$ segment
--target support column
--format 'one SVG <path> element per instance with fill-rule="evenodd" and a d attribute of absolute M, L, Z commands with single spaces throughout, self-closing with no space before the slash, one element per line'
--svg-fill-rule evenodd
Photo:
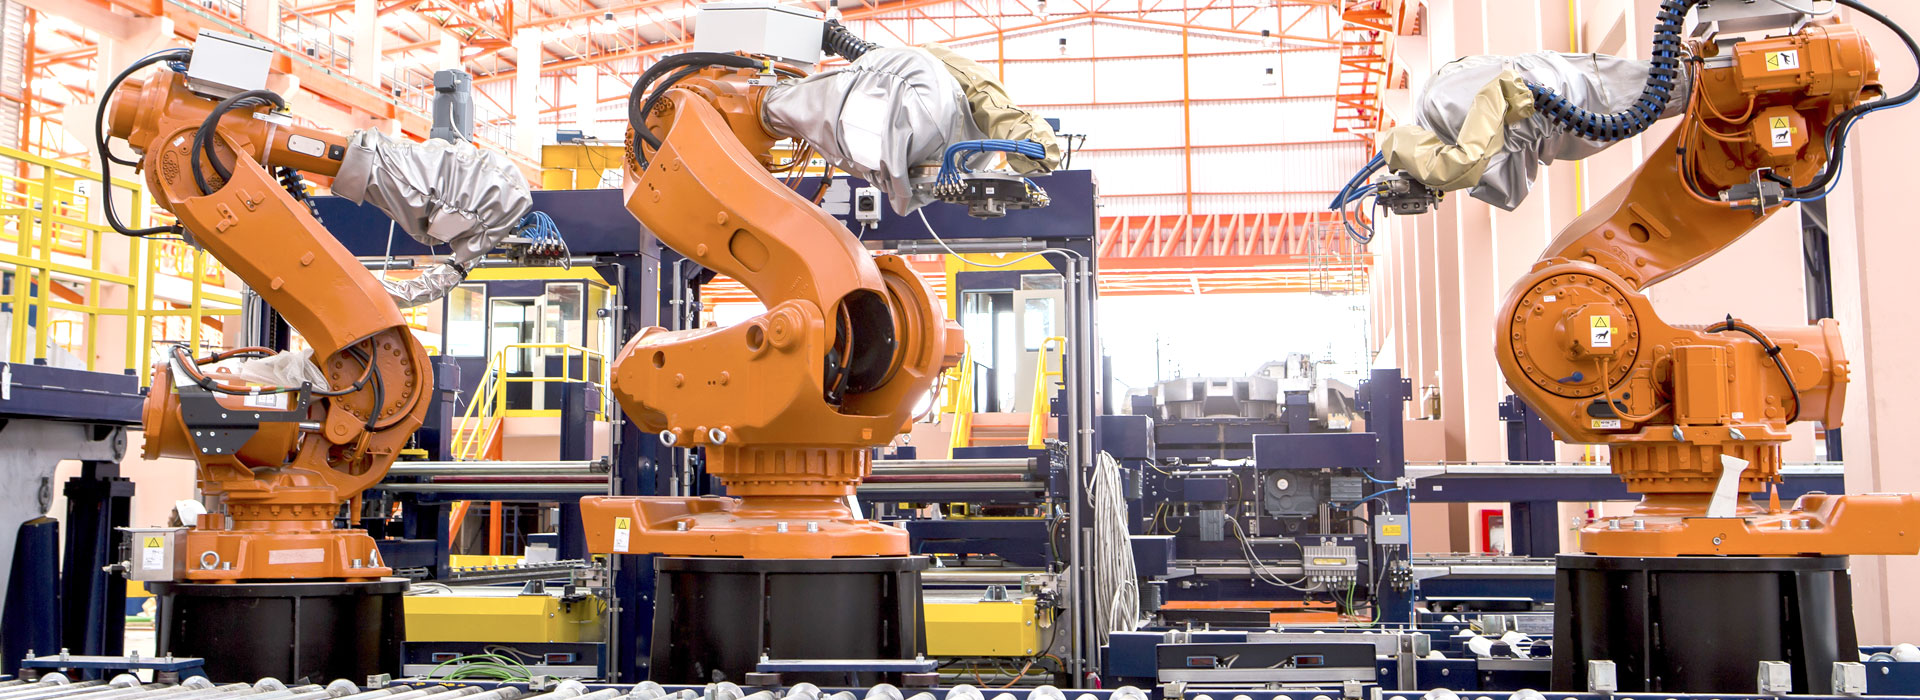
<path fill-rule="evenodd" d="M 82 474 L 69 480 L 62 490 L 67 499 L 64 573 L 62 578 L 63 634 L 61 643 L 77 654 L 118 656 L 124 649 L 126 587 L 119 577 L 103 570 L 117 558 L 117 529 L 129 526 L 134 483 L 120 476 L 118 462 L 102 460 L 83 460 Z"/>
<path fill-rule="evenodd" d="M 462 69 L 461 47 L 458 35 L 443 28 L 438 30 L 436 38 L 437 43 L 436 50 L 437 59 L 436 64 L 436 69 Z"/>
<path fill-rule="evenodd" d="M 1920 111 L 1895 108 L 1862 120 L 1853 131 L 1842 187 L 1829 199 L 1830 255 L 1833 271 L 1834 313 L 1841 326 L 1852 373 L 1845 410 L 1844 451 L 1848 492 L 1920 492 L 1920 473 L 1910 468 L 1910 443 L 1902 439 L 1920 419 L 1920 405 L 1910 399 L 1920 388 L 1920 372 L 1908 358 L 1920 337 L 1909 303 L 1917 287 L 1909 262 L 1920 256 L 1920 242 L 1907 235 L 1912 217 L 1901 204 L 1910 194 L 1911 162 L 1920 156 L 1920 144 L 1905 136 L 1920 126 Z M 1920 640 L 1920 601 L 1910 594 L 1915 577 L 1920 575 L 1920 557 L 1862 557 L 1852 558 L 1856 625 L 1863 645 Z M 1857 26 L 1882 56 L 1880 80 L 1889 87 L 1911 85 L 1916 77 L 1911 63 L 1902 59 L 1899 39 L 1870 20 L 1850 11 L 1845 19 Z M 1910 3 L 1880 3 L 1874 7 L 1894 21 L 1908 27 L 1920 26 L 1920 7 Z"/>
<path fill-rule="evenodd" d="M 280 0 L 248 0 L 243 4 L 242 22 L 245 27 L 268 41 L 277 41 L 279 37 L 280 21 L 283 8 Z"/>
<path fill-rule="evenodd" d="M 351 69 L 352 77 L 377 87 L 381 85 L 381 40 L 386 32 L 381 28 L 378 17 L 377 0 L 354 0 Z"/>
<path fill-rule="evenodd" d="M 573 92 L 567 101 L 574 107 L 572 128 L 580 131 L 589 137 L 594 136 L 598 121 L 600 67 L 596 65 L 586 65 L 576 69 L 576 79 Z"/>
<path fill-rule="evenodd" d="M 539 157 L 539 148 L 541 123 L 536 95 L 540 87 L 539 71 L 542 53 L 542 34 L 539 28 L 526 28 L 516 31 L 512 41 L 516 56 L 512 104 L 515 115 L 513 134 L 513 149 L 535 159 Z"/>

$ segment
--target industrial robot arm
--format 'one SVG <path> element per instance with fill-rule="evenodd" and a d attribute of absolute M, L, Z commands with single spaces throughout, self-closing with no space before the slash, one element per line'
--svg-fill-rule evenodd
<path fill-rule="evenodd" d="M 325 578 L 367 581 L 390 573 L 366 533 L 333 527 L 341 505 L 379 481 L 424 417 L 433 369 L 386 289 L 323 227 L 302 201 L 298 171 L 333 177 L 358 167 L 355 143 L 333 134 L 293 125 L 280 113 L 285 101 L 271 91 L 205 83 L 181 66 L 193 53 L 183 49 L 143 61 L 121 75 L 103 98 L 102 153 L 107 135 L 125 139 L 137 153 L 153 197 L 179 221 L 167 229 L 131 230 L 114 221 L 115 228 L 136 236 L 172 232 L 186 236 L 232 271 L 308 341 L 324 384 L 289 387 L 235 386 L 203 367 L 220 359 L 269 355 L 265 348 L 245 348 L 195 360 L 183 346 L 157 366 L 143 416 L 146 456 L 194 459 L 203 492 L 222 501 L 226 510 L 203 516 L 185 536 L 186 580 L 202 582 Z M 410 183 L 436 202 L 467 202 L 467 192 L 430 181 Z M 495 172 L 465 184 L 483 193 L 517 187 L 497 180 L 520 175 Z M 171 67 L 144 81 L 126 79 L 135 69 L 163 62 Z M 375 203 L 399 219 L 408 213 L 376 198 Z"/>
<path fill-rule="evenodd" d="M 871 451 L 905 430 L 942 370 L 956 362 L 961 350 L 960 330 L 940 314 L 926 286 L 902 257 L 870 254 L 845 226 L 769 172 L 805 163 L 779 163 L 770 151 L 783 138 L 803 140 L 838 166 L 894 194 L 895 211 L 905 212 L 932 198 L 964 203 L 986 216 L 1045 203 L 1045 194 L 1023 178 L 1000 179 L 994 191 L 966 190 L 965 183 L 986 174 L 940 173 L 937 159 L 986 151 L 1009 152 L 1037 170 L 1053 166 L 1052 131 L 1037 119 L 1013 115 L 997 128 L 970 104 L 953 63 L 922 49 L 877 49 L 828 22 L 822 44 L 851 60 L 850 66 L 813 76 L 763 55 L 691 53 L 664 58 L 635 82 L 627 163 L 626 206 L 661 241 L 694 262 L 739 281 L 767 305 L 767 312 L 732 327 L 686 330 L 646 329 L 628 344 L 614 365 L 613 390 L 629 418 L 670 446 L 705 447 L 708 472 L 722 479 L 733 498 L 589 498 L 582 500 L 586 534 L 593 552 L 803 558 L 906 554 L 906 532 L 856 518 L 845 501 L 871 469 Z M 980 135 L 1010 135 L 1018 129 L 1031 140 L 982 141 Z M 937 191 L 943 182 L 963 187 Z"/>
<path fill-rule="evenodd" d="M 1661 320 L 1643 291 L 1719 252 L 1789 203 L 1823 197 L 1840 166 L 1846 131 L 1861 114 L 1910 102 L 1915 91 L 1882 100 L 1875 57 L 1864 38 L 1850 25 L 1821 21 L 1780 4 L 1665 0 L 1655 30 L 1655 58 L 1637 69 L 1647 76 L 1642 91 L 1613 91 L 1614 106 L 1569 96 L 1508 69 L 1492 80 L 1453 124 L 1404 127 L 1387 132 L 1378 166 L 1391 171 L 1371 192 L 1406 210 L 1424 210 L 1420 199 L 1505 179 L 1492 193 L 1476 188 L 1475 196 L 1509 207 L 1526 187 L 1492 164 L 1497 155 L 1551 162 L 1556 154 L 1542 147 L 1540 134 L 1575 147 L 1560 157 L 1580 157 L 1642 132 L 1664 115 L 1682 111 L 1684 119 L 1637 171 L 1558 235 L 1532 270 L 1513 286 L 1498 315 L 1498 358 L 1509 385 L 1567 442 L 1610 445 L 1613 470 L 1646 499 L 1634 517 L 1593 522 L 1581 539 L 1590 552 L 1606 554 L 1893 554 L 1920 551 L 1920 533 L 1901 524 L 1920 516 L 1920 504 L 1907 495 L 1807 496 L 1790 509 L 1756 506 L 1746 497 L 1780 480 L 1781 450 L 1792 422 L 1813 419 L 1838 428 L 1849 369 L 1832 319 L 1801 328 L 1759 328 L 1730 317 L 1704 325 L 1675 325 Z M 1920 52 L 1901 29 L 1855 0 L 1841 2 L 1897 31 L 1918 59 Z M 1682 22 L 1699 9 L 1691 43 L 1681 38 Z M 1506 139 L 1517 134 L 1534 137 L 1514 148 Z M 1740 518 L 1737 524 L 1703 518 Z"/>

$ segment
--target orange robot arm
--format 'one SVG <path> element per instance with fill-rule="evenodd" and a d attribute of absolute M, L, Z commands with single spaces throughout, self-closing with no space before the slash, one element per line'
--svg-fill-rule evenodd
<path fill-rule="evenodd" d="M 1646 499 L 1632 518 L 1600 520 L 1588 526 L 1581 543 L 1592 553 L 1618 555 L 1689 554 L 1912 553 L 1920 549 L 1920 532 L 1897 524 L 1920 516 L 1920 505 L 1911 496 L 1809 496 L 1789 509 L 1757 507 L 1746 497 L 1780 480 L 1781 450 L 1794 420 L 1817 420 L 1838 428 L 1849 371 L 1834 320 L 1794 328 L 1758 328 L 1731 318 L 1704 326 L 1668 324 L 1651 307 L 1644 288 L 1684 271 L 1729 245 L 1780 209 L 1785 193 L 1813 184 L 1828 165 L 1826 148 L 1842 114 L 1879 92 L 1874 55 L 1864 39 L 1847 24 L 1817 24 L 1784 36 L 1733 44 L 1731 57 L 1703 63 L 1691 78 L 1691 101 L 1682 122 L 1635 173 L 1560 234 L 1532 270 L 1513 286 L 1497 317 L 1498 359 L 1510 387 L 1532 405 L 1562 440 L 1610 446 L 1612 469 Z M 1711 496 L 1728 468 L 1739 471 L 1735 504 L 1712 507 Z M 1697 51 L 1711 54 L 1720 47 L 1704 43 Z M 1702 518 L 1739 516 L 1735 522 Z"/>
<path fill-rule="evenodd" d="M 183 75 L 169 71 L 143 83 L 130 81 L 113 99 L 106 131 L 134 146 L 154 198 L 177 218 L 181 228 L 285 318 L 314 347 L 313 360 L 328 379 L 328 386 L 261 392 L 227 385 L 199 370 L 201 364 L 224 357 L 265 353 L 265 349 L 244 349 L 195 361 L 180 347 L 170 361 L 158 362 L 143 417 L 146 456 L 195 459 L 203 491 L 224 501 L 225 513 L 208 514 L 186 535 L 188 581 L 217 582 L 259 579 L 328 578 L 364 580 L 390 574 L 365 532 L 332 528 L 341 504 L 378 482 L 424 417 L 432 367 L 387 292 L 267 169 L 286 166 L 324 175 L 336 174 L 347 145 L 339 136 L 264 119 L 259 107 L 236 108 L 218 119 L 199 169 L 211 188 L 202 192 L 190 160 L 194 138 L 219 102 L 189 90 Z"/>
<path fill-rule="evenodd" d="M 767 173 L 773 136 L 764 129 L 754 68 L 712 67 L 676 83 L 645 119 L 653 133 L 665 134 L 656 149 L 631 136 L 626 193 L 629 210 L 668 246 L 708 268 L 738 280 L 767 305 L 767 312 L 735 326 L 679 331 L 649 328 L 631 340 L 614 364 L 613 390 L 628 416 L 669 445 L 706 447 L 708 471 L 722 480 L 736 499 L 592 497 L 581 500 L 587 541 L 594 552 L 806 558 L 907 553 L 905 531 L 853 518 L 844 500 L 871 469 L 870 450 L 904 431 L 941 370 L 955 362 L 962 346 L 957 327 L 940 315 L 926 286 L 901 257 L 869 254 L 842 224 Z"/>

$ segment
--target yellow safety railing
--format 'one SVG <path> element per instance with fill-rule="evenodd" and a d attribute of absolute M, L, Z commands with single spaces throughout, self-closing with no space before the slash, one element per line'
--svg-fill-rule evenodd
<path fill-rule="evenodd" d="M 50 346 L 75 354 L 87 370 L 115 372 L 133 368 L 145 383 L 150 348 L 163 339 L 154 324 L 185 316 L 189 326 L 184 339 L 197 349 L 202 348 L 202 321 L 210 316 L 238 316 L 241 300 L 235 292 L 207 284 L 208 277 L 221 277 L 217 262 L 177 241 L 122 237 L 106 223 L 97 173 L 15 149 L 0 147 L 0 274 L 11 275 L 11 287 L 0 299 L 12 311 L 5 362 L 47 360 Z M 141 182 L 117 179 L 113 183 L 132 196 L 122 216 L 131 227 L 146 227 L 155 221 Z M 191 259 L 192 274 L 164 274 L 160 259 L 164 256 L 176 262 L 175 273 Z M 120 358 L 102 357 L 104 348 L 121 347 Z M 102 334 L 117 331 L 122 335 L 103 344 Z"/>
<path fill-rule="evenodd" d="M 1051 368 L 1054 349 L 1064 349 L 1066 337 L 1048 337 L 1043 343 L 1036 367 L 1033 395 L 1029 408 L 1028 447 L 1037 450 L 1045 448 L 1046 422 L 1050 416 L 1053 392 L 1056 385 L 1064 383 L 1064 368 Z"/>
<path fill-rule="evenodd" d="M 482 459 L 502 427 L 504 418 L 510 416 L 558 416 L 559 410 L 508 409 L 506 387 L 515 383 L 540 384 L 551 382 L 591 382 L 600 389 L 601 405 L 594 407 L 595 419 L 604 419 L 611 370 L 605 356 L 598 351 L 563 343 L 520 343 L 505 345 L 494 353 L 476 389 L 477 399 L 468 403 L 455 432 L 455 460 Z M 558 351 L 562 358 L 560 374 L 556 376 L 509 377 L 502 372 L 508 352 L 529 351 L 536 359 L 549 353 L 531 351 Z M 590 359 L 600 359 L 598 377 L 588 378 Z M 578 377 L 574 371 L 576 354 L 580 357 Z"/>
<path fill-rule="evenodd" d="M 949 448 L 954 449 L 970 446 L 973 420 L 974 398 L 973 394 L 974 376 L 973 364 L 969 348 L 965 348 L 959 365 L 942 373 L 946 383 L 946 403 L 940 413 L 953 416 Z"/>

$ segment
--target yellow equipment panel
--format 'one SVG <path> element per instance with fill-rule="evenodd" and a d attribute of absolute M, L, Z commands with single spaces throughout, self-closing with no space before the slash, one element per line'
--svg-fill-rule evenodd
<path fill-rule="evenodd" d="M 1023 598 L 1014 601 L 930 602 L 924 603 L 928 654 L 932 656 L 955 657 L 1021 657 L 1039 654 L 1041 620 L 1038 619 L 1034 598 Z"/>
<path fill-rule="evenodd" d="M 407 642 L 480 642 L 525 643 L 600 641 L 599 602 L 591 598 L 564 605 L 559 598 L 545 595 L 477 596 L 449 595 L 408 595 L 404 605 Z"/>

